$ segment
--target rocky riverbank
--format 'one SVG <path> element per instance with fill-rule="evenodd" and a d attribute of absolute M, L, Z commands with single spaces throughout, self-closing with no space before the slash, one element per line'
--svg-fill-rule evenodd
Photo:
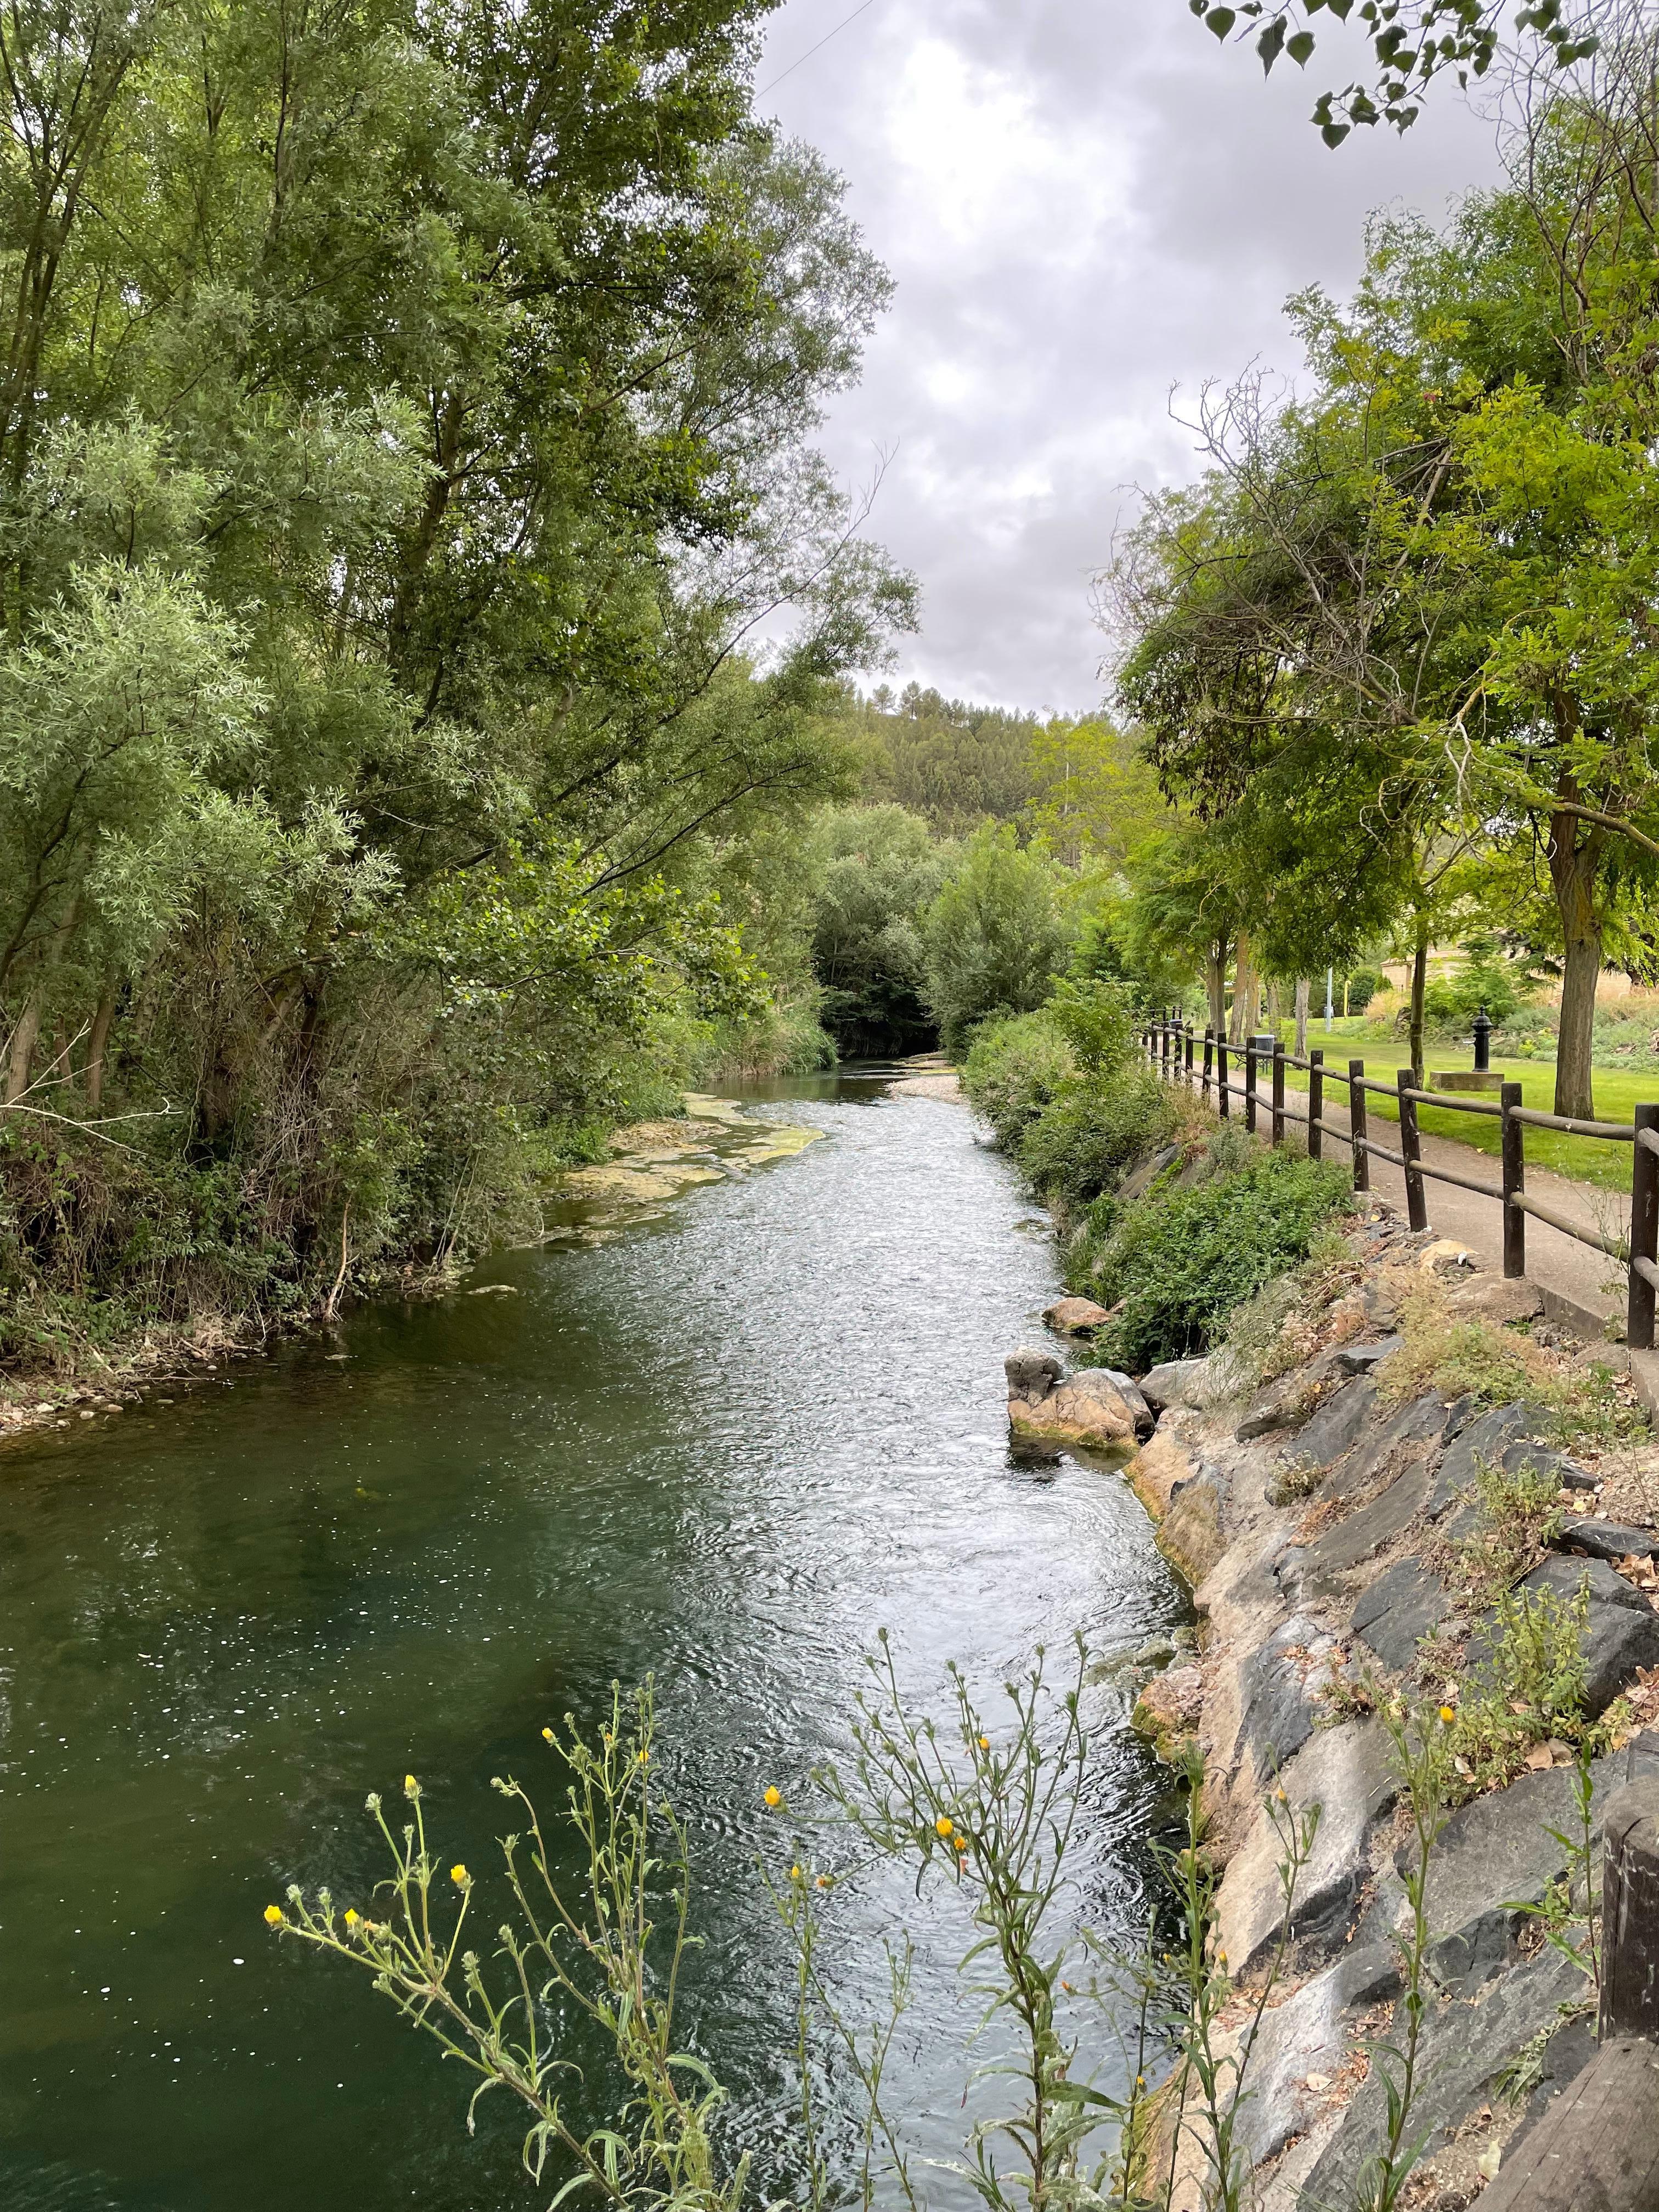
<path fill-rule="evenodd" d="M 1202 1750 L 1212 1846 L 1220 1863 L 1213 1941 L 1235 1986 L 1231 2032 L 1243 2038 L 1280 1942 L 1283 1808 L 1322 1808 L 1311 1855 L 1296 1886 L 1289 1954 L 1269 1993 L 1249 2063 L 1237 2126 L 1263 2206 L 1293 2212 L 1351 2204 L 1364 2161 L 1382 2149 L 1388 2115 L 1376 2042 L 1397 2037 L 1409 1827 L 1384 1709 L 1419 1711 L 1447 1728 L 1451 1804 L 1429 1875 L 1428 2006 L 1410 2134 L 1428 2138 L 1406 2202 L 1457 2212 L 1495 2175 L 1506 2152 L 1593 2052 L 1593 1986 L 1585 1965 L 1550 1942 L 1529 1907 L 1565 1901 L 1579 1747 L 1589 1756 L 1595 1810 L 1624 1780 L 1659 1769 L 1659 1465 L 1627 1381 L 1540 1319 L 1536 1294 L 1481 1270 L 1466 1251 L 1374 1206 L 1347 1229 L 1350 1258 L 1289 1302 L 1266 1356 L 1228 1349 L 1132 1377 L 1030 1351 L 1009 1359 L 1010 1420 L 1018 1434 L 1114 1449 L 1194 1593 L 1200 1647 L 1143 1680 L 1135 1720 L 1167 1754 L 1185 1737 Z M 1557 1641 L 1541 1680 L 1515 1624 Z M 1088 1334 L 1090 1317 L 1055 1309 L 1050 1326 Z M 1198 2201 L 1195 2171 L 1177 2198 Z"/>

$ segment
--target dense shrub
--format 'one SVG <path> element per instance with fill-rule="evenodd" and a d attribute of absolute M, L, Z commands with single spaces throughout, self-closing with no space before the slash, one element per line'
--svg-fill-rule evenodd
<path fill-rule="evenodd" d="M 1429 979 L 1425 987 L 1424 1005 L 1426 1024 L 1432 1028 L 1461 1033 L 1468 1029 L 1483 1006 L 1495 1024 L 1511 1018 L 1522 1002 L 1523 979 L 1498 961 L 1473 958 L 1462 969 L 1450 975 Z"/>
<path fill-rule="evenodd" d="M 1075 1208 L 1114 1188 L 1123 1171 L 1172 1136 L 1177 1121 L 1174 1101 L 1151 1071 L 1125 1069 L 1105 1081 L 1079 1080 L 1067 1086 L 1029 1124 L 1019 1147 L 1019 1161 L 1032 1186 L 1051 1202 Z"/>
<path fill-rule="evenodd" d="M 1153 1194 L 1123 1211 L 1095 1254 L 1085 1287 L 1105 1306 L 1123 1301 L 1121 1313 L 1096 1338 L 1095 1356 L 1106 1364 L 1139 1373 L 1158 1362 L 1204 1352 L 1214 1341 L 1229 1314 L 1271 1278 L 1305 1259 L 1320 1225 L 1346 1197 L 1349 1179 L 1342 1167 L 1270 1152 L 1240 1170 L 1168 1194 Z"/>
<path fill-rule="evenodd" d="M 1063 896 L 1073 879 L 1040 843 L 1020 847 L 1012 830 L 986 828 L 963 845 L 942 886 L 921 915 L 924 998 L 939 1026 L 945 1050 L 958 1052 L 975 1024 L 994 1016 L 1032 1012 L 1040 1007 L 1069 957 L 1075 931 Z"/>
<path fill-rule="evenodd" d="M 969 1100 L 990 1124 L 1000 1149 L 1017 1152 L 1028 1127 L 1078 1075 L 1077 1060 L 1071 1044 L 1046 1012 L 987 1023 L 980 1028 L 960 1072 Z"/>
<path fill-rule="evenodd" d="M 1387 979 L 1376 969 L 1362 967 L 1350 974 L 1346 981 L 1346 1006 L 1348 1012 L 1357 1014 L 1364 1012 L 1378 993 L 1387 988 Z"/>

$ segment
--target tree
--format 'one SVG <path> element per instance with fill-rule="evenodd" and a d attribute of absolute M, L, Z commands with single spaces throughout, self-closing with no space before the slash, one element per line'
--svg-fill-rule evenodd
<path fill-rule="evenodd" d="M 823 993 L 823 1018 L 844 1054 L 874 1057 L 913 1051 L 936 1040 L 937 1028 L 923 1000 L 925 956 L 919 916 L 937 895 L 952 855 L 933 842 L 924 822 L 896 805 L 832 810 L 814 827 L 807 853 L 817 878 L 811 928 L 811 960 Z"/>
<path fill-rule="evenodd" d="M 1168 817 L 1154 773 L 1133 738 L 1103 717 L 1053 718 L 1032 731 L 1028 757 L 1036 792 L 1023 810 L 1023 818 L 1069 866 L 1080 867 L 1088 860 L 1120 870 L 1135 848 Z"/>
<path fill-rule="evenodd" d="M 1285 56 L 1304 68 L 1316 52 L 1320 34 L 1310 20 L 1323 10 L 1342 21 L 1353 14 L 1370 38 L 1375 73 L 1369 82 L 1357 80 L 1320 94 L 1312 116 L 1328 146 L 1340 145 L 1355 125 L 1372 125 L 1385 119 L 1402 132 L 1417 119 L 1422 97 L 1437 77 L 1455 70 L 1460 87 L 1486 75 L 1498 57 L 1504 10 L 1501 0 L 1361 0 L 1356 11 L 1352 0 L 1241 0 L 1234 6 L 1218 0 L 1188 0 L 1191 10 L 1219 40 L 1249 39 L 1267 74 Z M 1540 0 L 1516 12 L 1514 27 L 1548 70 L 1564 70 L 1597 51 L 1596 9 L 1589 24 L 1567 15 L 1561 0 Z"/>
<path fill-rule="evenodd" d="M 967 841 L 945 882 L 923 914 L 924 996 L 948 1051 L 960 1051 L 972 1026 L 993 1015 L 1031 1012 L 1042 1005 L 1069 953 L 1076 929 L 1066 908 L 1065 876 L 1042 844 L 1021 848 L 1012 829 L 986 826 Z"/>

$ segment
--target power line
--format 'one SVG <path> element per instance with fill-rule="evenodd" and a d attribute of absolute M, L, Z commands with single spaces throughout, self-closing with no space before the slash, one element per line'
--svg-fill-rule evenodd
<path fill-rule="evenodd" d="M 786 69 L 766 84 L 757 88 L 756 98 L 763 96 L 826 45 L 852 21 L 874 3 L 874 0 L 860 0 L 860 4 Z"/>

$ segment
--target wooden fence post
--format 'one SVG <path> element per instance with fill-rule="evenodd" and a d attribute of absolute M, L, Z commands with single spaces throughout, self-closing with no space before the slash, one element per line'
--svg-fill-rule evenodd
<path fill-rule="evenodd" d="M 1164 1079 L 1167 1083 L 1170 1074 L 1172 1040 L 1172 1024 L 1166 1014 L 1162 1026 L 1161 1041 L 1161 1072 Z"/>
<path fill-rule="evenodd" d="M 1504 1274 L 1509 1279 L 1524 1276 L 1526 1265 L 1526 1216 L 1516 1201 L 1525 1188 L 1524 1126 L 1512 1111 L 1522 1104 L 1522 1086 L 1518 1083 L 1505 1083 L 1501 1086 L 1502 1133 L 1502 1185 L 1504 1201 Z"/>
<path fill-rule="evenodd" d="M 1603 1969 L 1599 2029 L 1603 2044 L 1619 2036 L 1659 2037 L 1659 1782 L 1651 1779 L 1626 1786 L 1612 1796 L 1607 1806 L 1604 1828 L 1602 1923 Z"/>
<path fill-rule="evenodd" d="M 1362 1058 L 1349 1060 L 1349 1113 L 1352 1149 L 1353 1186 L 1356 1192 L 1364 1193 L 1370 1190 L 1370 1158 L 1367 1145 L 1367 1113 L 1365 1092 L 1364 1087 L 1364 1063 Z"/>
<path fill-rule="evenodd" d="M 1224 1032 L 1218 1032 L 1216 1042 L 1216 1054 L 1218 1115 L 1224 1121 L 1231 1117 L 1231 1097 L 1229 1087 L 1228 1047 Z"/>
<path fill-rule="evenodd" d="M 1322 1131 L 1321 1126 L 1322 1113 L 1323 1058 L 1322 1048 L 1312 1048 L 1309 1054 L 1309 1067 L 1307 1144 L 1309 1158 L 1317 1161 L 1322 1158 Z"/>
<path fill-rule="evenodd" d="M 1254 1035 L 1247 1037 L 1245 1047 L 1244 1104 L 1244 1121 L 1246 1131 L 1254 1135 L 1256 1126 L 1257 1057 Z"/>
<path fill-rule="evenodd" d="M 1644 1137 L 1659 1145 L 1659 1102 L 1637 1103 L 1632 1115 L 1637 1133 L 1633 1152 L 1630 1245 L 1631 1261 L 1627 1310 L 1626 1343 L 1629 1348 L 1652 1350 L 1655 1340 L 1656 1297 L 1654 1285 L 1638 1273 L 1634 1262 L 1639 1257 L 1651 1265 L 1659 1262 L 1659 1158 Z"/>
<path fill-rule="evenodd" d="M 1194 1087 L 1195 1037 L 1193 1024 L 1188 1022 L 1184 1024 L 1184 1064 L 1186 1085 L 1189 1092 Z"/>
<path fill-rule="evenodd" d="M 1201 1095 L 1206 1103 L 1209 1102 L 1212 1091 L 1214 1047 L 1214 1038 L 1212 1028 L 1206 1024 L 1203 1039 L 1203 1060 L 1201 1085 Z"/>
<path fill-rule="evenodd" d="M 1272 1067 L 1272 1143 L 1274 1147 L 1282 1147 L 1285 1137 L 1285 1055 L 1283 1040 L 1276 1036 L 1274 1042 Z"/>
<path fill-rule="evenodd" d="M 1419 1165 L 1421 1149 L 1415 1102 L 1407 1093 L 1417 1086 L 1416 1070 L 1407 1068 L 1396 1070 L 1396 1087 L 1409 1227 L 1414 1232 L 1429 1227 L 1425 1182 Z"/>

